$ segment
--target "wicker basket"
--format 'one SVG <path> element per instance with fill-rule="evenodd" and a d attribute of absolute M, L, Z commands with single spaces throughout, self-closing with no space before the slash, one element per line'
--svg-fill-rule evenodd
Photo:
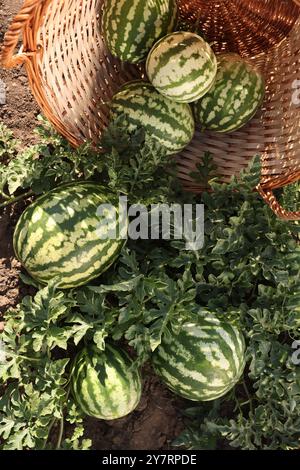
<path fill-rule="evenodd" d="M 198 130 L 192 143 L 178 158 L 179 175 L 186 189 L 197 192 L 202 190 L 192 179 L 190 175 L 206 150 L 211 152 L 218 167 L 218 173 L 225 182 L 245 168 L 256 153 L 262 155 L 263 169 L 261 183 L 257 189 L 278 216 L 285 219 L 300 219 L 300 212 L 294 213 L 285 211 L 278 203 L 271 191 L 300 179 L 300 118 L 299 93 L 295 88 L 300 80 L 300 0 L 190 0 L 179 0 L 181 20 L 193 28 L 199 27 L 209 41 L 213 41 L 216 52 L 227 50 L 238 52 L 255 63 L 265 75 L 267 83 L 267 94 L 262 111 L 242 130 L 228 135 L 219 135 L 207 132 L 203 134 Z M 110 55 L 103 44 L 100 26 L 100 20 L 103 0 L 25 0 L 24 6 L 14 20 L 5 37 L 0 59 L 2 66 L 10 68 L 25 63 L 32 91 L 45 116 L 52 122 L 57 130 L 76 146 L 88 139 L 97 142 L 109 119 L 108 103 L 113 95 L 125 81 L 144 76 L 143 66 L 138 67 L 121 63 Z M 23 37 L 23 45 L 18 54 L 13 55 L 21 32 Z"/>

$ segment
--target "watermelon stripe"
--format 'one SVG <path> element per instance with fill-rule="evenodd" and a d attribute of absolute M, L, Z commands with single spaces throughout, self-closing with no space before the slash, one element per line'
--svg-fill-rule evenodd
<path fill-rule="evenodd" d="M 126 240 L 101 239 L 101 234 L 115 228 L 116 235 L 118 235 L 118 211 L 116 211 L 116 221 L 111 213 L 110 218 L 102 222 L 101 218 L 97 216 L 97 209 L 102 204 L 113 204 L 117 209 L 118 205 L 116 197 L 100 186 L 90 183 L 79 183 L 57 188 L 39 199 L 25 210 L 18 223 L 14 235 L 14 248 L 17 257 L 33 278 L 44 284 L 57 277 L 61 288 L 77 287 L 99 276 L 114 262 Z M 122 213 L 119 220 L 123 220 Z"/>
<path fill-rule="evenodd" d="M 120 58 L 121 60 L 136 63 L 144 59 L 154 43 L 160 38 L 172 31 L 175 26 L 177 19 L 177 0 L 106 0 L 104 7 L 102 19 L 102 32 L 105 38 L 105 41 L 112 54 Z"/>
<path fill-rule="evenodd" d="M 119 407 L 116 411 L 122 415 L 125 411 L 129 403 L 134 409 L 138 403 L 137 398 L 135 392 L 136 387 L 140 388 L 139 383 L 139 377 L 135 374 L 133 374 L 130 370 L 125 377 L 123 371 L 125 362 L 130 362 L 128 355 L 122 350 L 117 351 L 113 349 L 108 345 L 107 351 L 108 349 L 110 367 L 114 370 L 114 373 L 119 375 L 122 388 L 116 386 L 116 390 L 115 391 L 116 397 L 119 397 Z"/>
<path fill-rule="evenodd" d="M 232 111 L 232 107 L 236 100 L 239 100 L 241 91 L 233 88 L 234 82 L 241 83 L 243 76 L 243 69 L 242 65 L 237 64 L 237 66 L 233 68 L 232 73 L 232 78 L 230 73 L 224 71 L 224 78 L 226 79 L 225 90 L 224 88 L 223 81 L 217 82 L 216 91 L 221 94 L 217 104 L 218 108 L 218 112 L 223 110 L 225 117 L 229 116 Z M 207 123 L 211 123 L 212 127 L 216 123 L 218 123 L 217 119 L 214 116 L 208 108 L 206 115 Z M 210 97 L 207 97 L 208 102 L 209 101 Z M 209 117 L 208 113 L 212 114 Z"/>
<path fill-rule="evenodd" d="M 156 17 L 154 10 L 144 8 L 144 1 L 138 0 L 133 1 L 132 7 L 130 2 L 128 2 L 128 12 L 129 16 L 125 16 L 126 14 L 126 9 L 123 13 L 127 20 L 124 24 L 125 25 L 123 38 L 119 33 L 120 44 L 119 47 L 121 51 L 126 56 L 130 56 L 130 52 L 132 47 L 131 37 L 130 32 L 134 31 L 139 32 L 141 40 L 143 38 L 145 43 L 144 47 L 150 50 L 153 39 L 155 36 L 156 32 L 151 29 L 151 25 L 154 25 Z M 144 10 L 142 13 L 142 9 Z"/>
<path fill-rule="evenodd" d="M 56 277 L 58 280 L 59 287 L 65 289 L 73 288 L 75 283 L 78 285 L 84 285 L 95 279 L 95 271 L 98 265 L 93 265 L 93 267 L 88 271 L 84 273 L 79 273 L 75 275 L 68 277 L 67 278 L 68 274 L 63 274 L 63 276 L 53 276 L 49 276 L 49 280 L 45 274 L 43 281 L 45 283 L 50 281 L 54 277 Z M 116 260 L 119 255 L 119 253 L 105 263 L 101 264 L 101 273 L 108 269 Z M 33 278 L 36 277 L 36 272 L 32 273 L 29 268 L 27 271 Z"/>
<path fill-rule="evenodd" d="M 264 80 L 260 73 L 245 61 L 235 54 L 221 54 L 218 59 L 219 67 L 215 84 L 206 96 L 195 104 L 195 115 L 197 120 L 203 127 L 223 133 L 230 132 L 237 130 L 246 124 L 249 120 L 253 118 L 263 101 L 265 88 Z"/>
<path fill-rule="evenodd" d="M 233 83 L 231 80 L 229 84 L 234 91 L 228 100 L 226 105 L 224 106 L 223 111 L 226 117 L 221 120 L 220 124 L 223 125 L 227 124 L 227 129 L 237 127 L 234 118 L 234 114 L 231 114 L 233 109 L 236 111 L 239 111 L 239 119 L 238 121 L 240 124 L 247 120 L 252 113 L 256 107 L 256 101 L 254 104 L 254 109 L 252 105 L 252 111 L 249 110 L 249 104 L 247 100 L 243 102 L 241 98 L 241 94 L 240 90 L 234 90 Z M 257 81 L 255 77 L 252 81 L 247 77 L 245 69 L 242 63 L 240 67 L 240 72 L 236 78 L 237 82 L 241 84 L 242 90 L 243 91 L 246 89 L 250 95 L 254 96 Z M 218 125 L 219 123 L 217 121 L 216 125 Z M 232 123 L 230 126 L 230 122 Z"/>
<path fill-rule="evenodd" d="M 130 397 L 127 390 L 130 385 L 124 374 L 124 363 L 130 359 L 128 357 L 122 357 L 117 350 L 111 348 L 108 344 L 105 352 L 107 360 L 106 369 L 107 376 L 109 377 L 111 384 L 109 388 L 106 385 L 102 390 L 102 402 L 106 403 L 107 416 L 115 416 L 123 413 L 123 411 L 130 402 Z M 114 403 L 111 399 L 112 395 L 118 397 L 118 401 Z M 122 384 L 120 391 L 117 386 L 120 383 Z"/>
<path fill-rule="evenodd" d="M 103 399 L 103 393 L 101 390 L 101 394 L 96 392 L 95 387 L 95 380 L 98 380 L 97 374 L 93 373 L 94 372 L 90 365 L 86 366 L 87 371 L 86 376 L 86 380 L 82 380 L 81 385 L 81 392 L 83 399 L 83 401 L 86 405 L 85 411 L 93 415 L 97 416 L 98 408 L 97 404 L 99 399 Z"/>
<path fill-rule="evenodd" d="M 114 97 L 111 106 L 111 118 L 113 120 L 122 115 L 126 116 L 130 132 L 140 127 L 144 127 L 148 134 L 158 141 L 161 145 L 165 147 L 168 154 L 173 154 L 181 151 L 193 138 L 195 127 L 193 115 L 189 105 L 176 103 L 169 100 L 161 95 L 149 84 L 142 81 L 137 81 L 125 85 Z"/>
<path fill-rule="evenodd" d="M 113 108 L 116 102 L 120 106 L 132 111 L 130 114 L 133 120 L 135 115 L 137 120 L 141 120 L 142 116 L 145 115 L 149 117 L 149 122 L 153 121 L 153 126 L 155 126 L 156 121 L 163 129 L 162 134 L 167 132 L 171 134 L 174 129 L 178 128 L 179 119 L 182 119 L 182 108 L 172 106 L 172 114 L 170 114 L 170 103 L 166 103 L 160 96 L 156 96 L 156 100 L 152 97 L 153 90 L 150 91 L 148 96 L 143 99 L 139 99 L 139 102 L 130 101 L 130 94 L 124 93 L 124 97 L 120 94 L 116 101 L 113 102 Z M 182 122 L 182 130 L 181 132 L 186 140 L 186 135 L 191 133 L 191 118 L 186 122 Z M 147 108 L 150 99 L 151 109 Z M 142 106 L 144 110 L 140 110 Z"/>
<path fill-rule="evenodd" d="M 223 343 L 224 345 L 222 349 L 223 354 L 231 360 L 230 362 L 233 378 L 239 373 L 240 363 L 240 355 L 234 352 L 240 353 L 241 351 L 240 344 L 242 344 L 238 342 L 238 337 L 235 333 L 235 330 L 229 324 L 222 328 L 216 328 L 216 333 L 224 340 Z"/>
<path fill-rule="evenodd" d="M 156 43 L 149 54 L 146 65 L 147 74 L 151 83 L 160 93 L 176 102 L 183 103 L 193 102 L 197 100 L 209 91 L 213 84 L 217 73 L 217 63 L 216 58 L 210 46 L 199 36 L 193 33 L 185 32 L 177 32 L 168 35 Z"/>
<path fill-rule="evenodd" d="M 214 390 L 216 388 L 224 388 L 223 384 L 218 382 L 214 383 L 209 382 L 208 377 L 190 367 L 187 361 L 188 357 L 183 355 L 178 354 L 178 350 L 174 347 L 175 348 L 165 347 L 165 346 L 159 350 L 158 356 L 165 361 L 163 369 L 169 372 L 171 376 L 183 381 L 184 385 L 188 387 L 192 390 L 194 388 L 198 388 L 199 384 L 204 385 L 206 389 L 210 389 Z M 200 364 L 206 360 L 200 357 L 198 363 Z"/>
<path fill-rule="evenodd" d="M 200 98 L 211 89 L 211 83 L 205 87 L 204 83 L 206 82 L 207 77 L 200 73 L 196 71 L 192 71 L 191 74 L 187 78 L 188 81 L 197 81 L 196 85 L 192 88 L 191 88 L 189 92 L 186 91 L 185 78 L 181 82 L 182 84 L 180 89 L 180 83 L 178 83 L 178 87 L 176 91 L 175 90 L 172 96 L 172 99 L 176 99 L 176 103 L 183 103 L 195 101 Z M 203 82 L 203 86 L 199 89 L 199 84 Z M 164 89 L 168 94 L 168 87 L 164 87 Z M 162 90 L 159 87 L 156 88 L 160 91 Z"/>
<path fill-rule="evenodd" d="M 112 15 L 113 18 L 121 18 L 122 15 L 128 21 L 124 22 L 120 22 L 113 35 L 112 40 L 115 44 L 115 50 L 120 51 L 122 56 L 126 57 L 125 50 L 128 55 L 130 49 L 132 48 L 132 44 L 130 40 L 130 27 L 132 31 L 137 29 L 136 21 L 141 22 L 143 21 L 140 17 L 140 0 L 131 0 L 133 1 L 121 2 L 117 2 L 115 10 Z"/>
<path fill-rule="evenodd" d="M 177 119 L 176 119 L 170 115 L 163 113 L 161 107 L 156 107 L 158 108 L 149 111 L 146 107 L 141 113 L 141 104 L 139 103 L 129 102 L 125 99 L 118 99 L 118 105 L 121 106 L 126 107 L 126 112 L 130 113 L 130 117 L 135 126 L 139 124 L 142 120 L 147 123 L 152 132 L 156 132 L 160 139 L 167 141 L 163 136 L 167 135 L 169 140 L 172 136 L 172 131 L 177 127 L 178 129 L 179 115 Z M 181 142 L 184 142 L 186 140 L 186 136 L 190 131 L 187 126 L 183 122 L 181 133 L 179 128 L 176 134 L 177 139 L 181 138 Z M 157 124 L 160 128 L 155 129 Z M 177 141 L 174 139 L 175 145 Z"/>
<path fill-rule="evenodd" d="M 67 276 L 83 273 L 87 271 L 89 267 L 92 269 L 97 260 L 101 265 L 102 259 L 106 262 L 106 256 L 112 256 L 108 249 L 111 247 L 113 252 L 119 246 L 118 243 L 111 244 L 111 241 L 107 241 L 104 245 L 103 243 L 101 253 L 99 250 L 99 240 L 94 240 L 96 241 L 86 243 L 84 250 L 80 255 L 80 260 L 76 254 L 76 251 L 70 252 L 65 256 L 59 258 L 59 261 L 62 268 L 61 271 Z M 24 260 L 28 262 L 29 270 L 32 263 L 35 267 L 35 271 L 38 275 L 42 274 L 45 269 L 49 271 L 57 266 L 58 260 L 54 259 L 54 261 L 42 263 L 38 267 L 34 261 L 35 260 Z M 43 261 L 47 259 L 47 252 L 45 253 L 41 250 L 34 251 L 33 256 L 39 257 Z M 73 251 L 76 245 L 72 245 Z M 89 258 L 85 255 L 89 252 Z M 64 245 L 62 243 L 61 248 L 63 249 Z M 51 244 L 51 239 L 47 242 Z M 101 255 L 101 261 L 99 258 Z"/>
<path fill-rule="evenodd" d="M 186 144 L 186 136 L 183 132 L 177 132 L 176 135 L 172 134 L 172 130 L 175 126 L 171 126 L 172 119 L 166 116 L 165 120 L 163 115 L 159 115 L 159 111 L 154 111 L 152 115 L 146 112 L 147 111 L 140 112 L 140 106 L 133 103 L 128 103 L 126 107 L 126 101 L 123 102 L 127 112 L 131 111 L 130 115 L 130 119 L 131 125 L 135 127 L 139 127 L 141 122 L 145 123 L 147 127 L 147 132 L 151 135 L 155 135 L 162 145 L 167 146 L 171 150 L 175 152 L 179 149 L 183 148 Z M 164 124 L 164 129 L 161 129 L 161 122 L 165 123 Z M 182 126 L 182 131 L 186 129 Z M 122 99 L 120 103 L 122 106 Z M 178 121 L 177 126 L 178 128 Z M 165 125 L 170 124 L 167 126 Z"/>
<path fill-rule="evenodd" d="M 215 341 L 215 336 L 209 340 L 211 341 L 205 341 L 198 356 L 198 363 L 200 364 L 209 361 L 212 367 L 218 367 L 221 363 L 223 371 L 224 369 L 228 375 L 232 375 L 230 369 L 232 365 L 230 361 L 225 357 L 224 352 L 219 350 L 218 345 Z M 185 369 L 189 369 L 189 363 L 193 363 L 194 357 L 191 351 L 193 350 L 197 350 L 198 346 L 198 340 L 192 340 L 189 333 L 188 333 L 183 330 L 181 333 L 182 342 L 190 345 L 190 351 L 185 348 L 180 349 L 177 345 L 172 344 L 173 348 L 169 348 L 168 354 L 169 358 L 169 362 L 171 365 L 171 355 L 174 355 L 174 365 L 181 360 L 182 366 L 186 364 Z M 207 388 L 223 387 L 219 382 L 219 378 L 214 380 L 216 381 L 212 383 L 212 379 L 192 369 L 190 369 L 197 377 L 197 382 L 203 382 Z M 163 350 L 159 353 L 164 355 Z M 181 372 L 181 366 L 179 368 Z"/>
<path fill-rule="evenodd" d="M 78 398 L 78 403 L 83 411 L 89 410 L 91 403 L 89 398 L 89 394 L 79 394 L 80 390 L 83 390 L 84 383 L 87 379 L 88 375 L 87 360 L 87 355 L 85 350 L 78 356 L 78 361 L 76 365 L 76 370 L 74 367 L 73 371 L 72 384 L 74 393 Z M 76 373 L 76 378 L 75 376 Z"/>
<path fill-rule="evenodd" d="M 139 104 L 145 107 L 150 102 L 151 107 L 158 117 L 160 117 L 161 113 L 164 113 L 164 118 L 172 120 L 178 119 L 182 119 L 182 110 L 191 110 L 188 106 L 183 107 L 182 105 L 179 105 L 164 98 L 159 94 L 155 92 L 154 88 L 148 83 L 141 81 L 137 81 L 125 85 L 121 90 L 120 95 L 119 94 L 116 96 L 120 96 L 120 100 L 124 100 L 122 104 L 127 104 L 128 96 L 134 93 L 138 96 L 139 100 L 135 104 Z M 183 125 L 186 125 L 185 129 L 187 133 L 190 129 L 190 126 L 183 122 Z M 170 116 L 170 107 L 173 113 Z M 147 110 L 151 116 L 150 110 Z M 160 112 L 158 112 L 157 107 L 158 107 Z M 174 125 L 174 122 L 171 123 Z"/>
<path fill-rule="evenodd" d="M 153 355 L 153 363 L 155 371 L 172 391 L 188 399 L 196 401 L 209 401 L 220 397 L 227 393 L 238 381 L 243 371 L 245 364 L 244 354 L 245 348 L 243 336 L 236 328 L 211 316 L 196 323 L 185 323 L 179 333 L 169 333 L 164 336 L 160 345 Z"/>
<path fill-rule="evenodd" d="M 78 405 L 85 414 L 101 419 L 116 419 L 125 416 L 135 409 L 140 400 L 141 392 L 141 382 L 138 370 L 132 370 L 132 362 L 125 352 L 107 344 L 105 351 L 101 352 L 94 346 L 90 346 L 78 354 L 73 365 L 71 382 L 73 395 Z"/>
<path fill-rule="evenodd" d="M 107 229 L 111 230 L 115 227 L 115 223 L 111 223 L 95 233 L 95 215 L 98 207 L 95 207 L 93 211 L 94 215 L 94 219 L 84 219 L 87 215 L 85 211 L 82 212 L 81 218 L 84 217 L 77 225 L 76 220 L 70 219 L 70 223 L 66 226 L 63 224 L 56 224 L 54 228 L 49 230 L 47 223 L 47 217 L 37 225 L 32 223 L 30 225 L 31 230 L 22 237 L 23 244 L 18 246 L 18 251 L 24 262 L 37 256 L 47 259 L 51 259 L 52 264 L 56 263 L 60 260 L 63 262 L 69 258 L 69 256 L 61 256 L 59 249 L 63 249 L 64 252 L 74 250 L 74 247 L 80 248 L 91 249 L 97 244 Z M 103 239 L 103 252 L 110 240 Z M 44 236 L 43 223 L 47 230 L 48 236 Z M 81 229 L 83 224 L 85 224 L 85 228 Z M 69 231 L 72 226 L 72 232 Z M 98 222 L 100 226 L 100 218 Z"/>
<path fill-rule="evenodd" d="M 170 61 L 170 57 L 179 57 L 179 61 L 184 59 L 186 53 L 186 61 L 190 57 L 194 50 L 195 36 L 191 34 L 187 35 L 185 41 L 184 38 L 185 33 L 173 33 L 157 42 L 151 52 L 148 62 L 147 66 L 151 66 L 149 64 L 151 56 L 155 50 L 160 49 L 158 54 L 155 58 L 155 65 L 151 71 L 151 75 L 155 77 L 162 71 L 164 67 L 168 66 Z M 199 59 L 200 55 L 196 58 Z"/>

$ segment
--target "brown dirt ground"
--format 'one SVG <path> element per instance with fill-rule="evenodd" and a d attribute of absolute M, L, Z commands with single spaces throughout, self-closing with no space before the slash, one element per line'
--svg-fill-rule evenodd
<path fill-rule="evenodd" d="M 162 450 L 169 449 L 173 440 L 178 436 L 183 429 L 183 424 L 180 412 L 185 402 L 178 400 L 161 385 L 158 379 L 151 374 L 151 370 L 147 366 L 144 372 L 144 393 L 138 409 L 127 418 L 111 422 L 107 422 L 91 419 L 87 420 L 87 437 L 93 438 L 93 448 L 99 450 L 122 449 Z M 0 120 L 13 130 L 16 136 L 24 145 L 34 142 L 36 138 L 33 131 L 37 123 L 36 118 L 39 112 L 28 87 L 25 69 L 20 68 L 12 71 L 4 71 L 0 69 L 0 79 L 5 82 L 7 97 L 6 105 L 0 105 Z M 19 280 L 20 265 L 13 255 L 12 236 L 14 226 L 22 208 L 20 207 L 7 209 L 4 213 L 0 214 L 0 332 L 3 327 L 1 316 L 7 309 L 16 305 L 21 298 L 31 292 Z M 0 0 L 0 43 L 2 39 L 9 23 L 22 4 L 22 0 Z"/>
<path fill-rule="evenodd" d="M 27 82 L 27 76 L 24 68 L 19 68 L 7 71 L 0 69 L 0 79 L 4 82 L 6 91 L 7 100 L 5 105 L 0 106 L 0 120 L 13 129 L 15 133 L 16 138 L 25 143 L 32 143 L 35 139 L 33 131 L 36 126 L 36 117 L 38 114 L 38 110 L 30 91 Z M 1 43 L 8 26 L 16 13 L 17 13 L 23 2 L 22 0 L 0 0 L 0 41 Z"/>

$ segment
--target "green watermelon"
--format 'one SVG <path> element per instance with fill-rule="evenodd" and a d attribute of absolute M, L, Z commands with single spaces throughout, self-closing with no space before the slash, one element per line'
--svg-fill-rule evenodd
<path fill-rule="evenodd" d="M 179 103 L 190 103 L 196 101 L 208 92 L 214 83 L 217 71 L 217 60 L 209 44 L 196 34 L 188 32 L 178 32 L 167 35 L 154 45 L 147 58 L 146 69 L 149 80 L 158 91 L 165 96 Z"/>
<path fill-rule="evenodd" d="M 184 324 L 179 332 L 168 332 L 163 338 L 161 344 L 153 355 L 153 363 L 155 371 L 165 384 L 176 394 L 193 401 L 209 401 L 224 396 L 238 382 L 243 372 L 245 364 L 245 345 L 243 335 L 232 325 L 221 321 L 211 316 L 196 322 L 188 322 Z"/>
<path fill-rule="evenodd" d="M 14 233 L 14 248 L 17 257 L 33 278 L 44 284 L 56 278 L 60 288 L 71 288 L 83 285 L 102 274 L 115 261 L 125 241 L 128 221 L 124 213 L 120 214 L 120 228 L 123 232 L 118 235 L 119 226 L 118 221 L 119 210 L 117 198 L 106 189 L 93 183 L 84 182 L 59 187 L 41 197 L 26 209 L 19 220 Z M 108 208 L 104 218 L 97 215 L 97 209 L 102 204 L 111 204 L 117 209 L 110 212 Z M 106 231 L 116 228 L 117 239 L 109 238 Z"/>
<path fill-rule="evenodd" d="M 82 411 L 87 415 L 98 419 L 111 420 L 120 418 L 125 416 L 132 412 L 138 405 L 141 397 L 141 380 L 139 372 L 133 365 L 132 361 L 126 353 L 121 349 L 107 344 L 104 352 L 99 351 L 96 346 L 89 346 L 83 349 L 76 357 L 72 368 L 71 377 L 71 386 L 74 399 Z"/>
<path fill-rule="evenodd" d="M 222 133 L 234 132 L 243 126 L 255 115 L 257 111 L 262 105 L 265 93 L 265 82 L 261 73 L 245 60 L 236 54 L 227 54 L 218 55 L 218 71 L 216 81 L 213 87 L 205 97 L 195 103 L 194 108 L 196 120 L 206 129 Z"/>
<path fill-rule="evenodd" d="M 177 4 L 176 0 L 106 0 L 104 6 L 102 21 L 102 32 L 107 46 L 112 54 L 122 60 L 133 63 L 137 63 L 145 59 L 152 46 L 157 40 L 173 30 L 177 21 Z"/>
<path fill-rule="evenodd" d="M 146 131 L 166 149 L 166 153 L 170 155 L 178 153 L 189 144 L 193 137 L 195 129 L 194 117 L 191 108 L 188 104 L 171 102 L 172 101 L 158 93 L 151 84 L 139 80 L 126 84 L 114 97 L 111 104 L 111 119 L 114 120 L 120 116 L 124 116 L 128 122 L 130 132 L 140 127 L 144 127 Z"/>

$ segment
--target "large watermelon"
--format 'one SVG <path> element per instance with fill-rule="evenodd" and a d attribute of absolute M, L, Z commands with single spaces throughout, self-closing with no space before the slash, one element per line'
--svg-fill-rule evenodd
<path fill-rule="evenodd" d="M 176 24 L 177 18 L 177 4 L 176 0 L 106 0 L 105 2 L 102 20 L 102 31 L 107 45 L 112 54 L 122 60 L 133 63 L 137 63 L 145 59 L 152 46 L 157 40 L 173 30 Z"/>
<path fill-rule="evenodd" d="M 188 104 L 171 102 L 172 101 L 158 93 L 151 84 L 138 80 L 125 85 L 121 89 L 114 97 L 111 104 L 111 119 L 113 120 L 120 116 L 124 115 L 128 122 L 130 132 L 139 127 L 144 127 L 146 131 L 166 149 L 167 154 L 171 155 L 181 151 L 190 142 L 193 137 L 195 129 L 195 124 L 193 114 L 191 108 Z"/>
<path fill-rule="evenodd" d="M 118 236 L 118 229 L 122 230 L 121 236 L 126 239 L 127 226 L 128 220 L 124 213 L 120 213 L 120 227 L 118 223 L 119 210 L 117 198 L 106 189 L 93 183 L 84 182 L 59 187 L 40 198 L 26 209 L 18 222 L 14 235 L 14 248 L 17 257 L 32 277 L 42 283 L 46 283 L 55 278 L 61 288 L 71 288 L 83 285 L 103 273 L 115 260 L 124 244 L 124 239 Z M 96 213 L 101 204 L 112 204 L 111 212 L 108 207 L 106 213 L 101 217 Z M 117 239 L 113 239 L 113 228 L 116 228 Z M 106 233 L 111 229 L 112 237 Z"/>
<path fill-rule="evenodd" d="M 213 87 L 208 94 L 196 103 L 194 108 L 196 120 L 206 129 L 222 133 L 232 132 L 244 126 L 256 113 L 263 101 L 265 93 L 265 84 L 264 79 L 260 72 L 245 60 L 236 54 L 227 54 L 218 55 L 218 71 L 216 81 Z"/>
<path fill-rule="evenodd" d="M 217 71 L 217 60 L 209 44 L 196 34 L 188 32 L 177 32 L 168 35 L 156 43 L 153 47 L 148 56 L 146 66 L 147 74 L 150 81 L 153 85 L 160 93 L 177 102 L 190 103 L 197 100 L 208 92 L 214 83 Z"/>
<path fill-rule="evenodd" d="M 110 420 L 117 419 L 126 416 L 135 409 L 139 402 L 141 397 L 141 380 L 139 372 L 133 365 L 132 361 L 129 357 L 122 349 L 107 344 L 104 352 L 99 351 L 96 346 L 89 346 L 85 348 L 76 356 L 71 373 L 71 385 L 74 398 L 80 408 L 86 415 L 101 419 Z"/>
<path fill-rule="evenodd" d="M 185 323 L 179 333 L 168 331 L 157 350 L 153 353 L 153 363 L 155 371 L 173 392 L 187 399 L 195 401 L 210 401 L 223 396 L 236 384 L 242 375 L 245 364 L 245 346 L 243 336 L 235 327 L 228 323 L 223 322 L 212 316 L 195 322 Z"/>

